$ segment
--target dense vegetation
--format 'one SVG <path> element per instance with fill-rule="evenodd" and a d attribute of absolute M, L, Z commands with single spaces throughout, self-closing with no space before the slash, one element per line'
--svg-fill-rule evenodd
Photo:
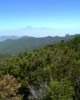
<path fill-rule="evenodd" d="M 31 95 L 29 96 L 30 93 L 33 93 L 32 98 L 34 97 L 38 99 L 37 100 L 80 100 L 80 36 L 77 37 L 67 42 L 66 42 L 62 40 L 61 42 L 54 45 L 50 45 L 40 49 L 35 50 L 32 52 L 26 52 L 17 56 L 11 57 L 1 57 L 0 60 L 0 98 L 3 100 L 28 100 L 28 97 L 31 98 Z M 35 100 L 37 99 L 33 99 Z"/>

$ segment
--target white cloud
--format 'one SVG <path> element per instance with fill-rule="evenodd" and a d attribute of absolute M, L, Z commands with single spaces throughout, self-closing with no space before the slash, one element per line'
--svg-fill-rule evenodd
<path fill-rule="evenodd" d="M 52 28 L 38 27 L 31 27 L 29 26 L 25 28 L 21 28 L 16 30 L 8 30 L 4 32 L 1 32 L 1 35 L 11 35 L 24 36 L 25 35 L 30 36 L 39 37 L 52 36 L 64 36 L 66 34 L 73 34 L 80 33 L 80 30 L 76 29 L 58 29 Z"/>

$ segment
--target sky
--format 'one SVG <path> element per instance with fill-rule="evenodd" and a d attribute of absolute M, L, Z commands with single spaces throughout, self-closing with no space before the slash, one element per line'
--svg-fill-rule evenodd
<path fill-rule="evenodd" d="M 80 33 L 80 0 L 0 0 L 0 35 L 25 35 L 38 36 L 53 35 L 51 36 L 58 35 L 65 35 L 66 33 L 73 34 Z"/>

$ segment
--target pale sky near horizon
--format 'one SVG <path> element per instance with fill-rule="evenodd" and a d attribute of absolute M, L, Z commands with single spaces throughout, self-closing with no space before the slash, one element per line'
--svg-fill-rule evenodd
<path fill-rule="evenodd" d="M 41 33 L 39 33 L 38 32 L 42 32 L 42 29 L 41 31 L 39 30 L 43 28 L 47 29 L 48 30 L 44 32 L 46 32 L 45 35 L 63 35 L 67 33 L 73 34 L 80 33 L 80 0 L 0 0 L 0 35 L 22 35 L 41 36 Z M 28 33 L 27 30 L 29 27 L 29 30 L 31 26 L 39 31 L 37 31 L 32 33 L 32 31 Z M 23 32 L 26 27 L 26 29 L 23 35 Z M 50 28 L 51 29 L 53 29 L 53 32 L 51 32 Z M 22 28 L 22 32 L 21 34 L 21 30 Z M 49 29 L 50 31 L 51 33 L 49 33 Z M 38 29 L 37 28 L 38 26 Z M 19 31 L 16 31 L 17 30 Z M 43 34 L 42 35 L 43 37 Z"/>

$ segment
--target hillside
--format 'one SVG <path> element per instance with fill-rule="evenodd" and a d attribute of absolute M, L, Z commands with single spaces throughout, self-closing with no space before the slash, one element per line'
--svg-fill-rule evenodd
<path fill-rule="evenodd" d="M 22 53 L 17 56 L 6 58 L 0 58 L 0 80 L 1 78 L 0 84 L 0 97 L 4 98 L 3 97 L 3 95 L 1 93 L 5 94 L 4 96 L 5 98 L 8 97 L 8 99 L 15 97 L 15 96 L 20 98 L 22 98 L 18 100 L 25 100 L 32 97 L 33 98 L 35 97 L 36 100 L 80 100 L 80 36 L 77 37 L 68 41 L 62 41 L 56 44 L 49 45 L 39 49 L 35 50 L 32 52 L 28 52 Z M 6 82 L 11 86 L 12 79 L 15 79 L 13 80 L 18 82 L 17 83 L 15 82 L 17 88 L 14 90 L 14 83 L 9 89 L 7 96 L 6 96 L 7 90 L 7 84 Z M 1 86 L 1 84 L 5 82 L 5 84 L 2 85 L 3 87 L 2 89 Z M 16 91 L 14 96 L 14 93 L 9 91 L 13 91 Z M 18 84 L 20 84 L 20 87 L 18 87 Z M 4 80 L 8 80 L 6 81 Z M 11 89 L 12 87 L 13 89 Z M 11 92 L 11 96 L 10 94 Z M 29 100 L 31 100 L 30 98 Z M 5 85 L 6 84 L 6 87 Z M 33 95 L 30 95 L 31 94 Z"/>
<path fill-rule="evenodd" d="M 8 55 L 12 55 L 19 54 L 21 52 L 23 52 L 27 50 L 27 51 L 31 51 L 37 48 L 38 48 L 48 45 L 56 43 L 61 41 L 62 40 L 67 40 L 72 38 L 73 37 L 75 36 L 69 36 L 61 37 L 55 36 L 57 37 L 47 37 L 41 38 L 27 37 L 26 36 L 16 39 L 12 39 L 12 36 L 10 40 L 10 38 L 4 41 L 0 42 L 0 54 L 2 55 L 6 55 L 4 54 Z"/>

